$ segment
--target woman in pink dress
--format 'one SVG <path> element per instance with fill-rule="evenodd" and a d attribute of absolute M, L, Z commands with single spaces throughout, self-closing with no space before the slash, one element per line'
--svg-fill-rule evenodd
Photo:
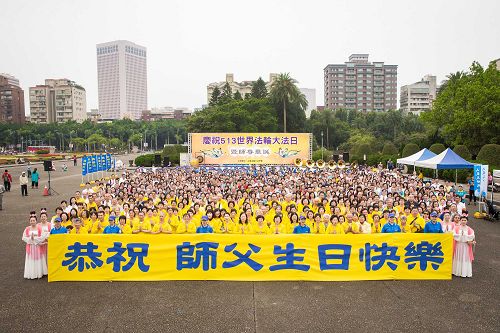
<path fill-rule="evenodd" d="M 51 223 L 49 221 L 48 223 L 48 218 L 47 213 L 44 212 L 40 213 L 40 222 L 38 225 L 42 228 L 42 232 L 39 245 L 40 249 L 40 254 L 42 259 L 45 263 L 44 267 L 46 270 L 47 266 L 47 240 L 50 234 L 51 227 Z M 49 271 L 45 270 L 44 269 L 43 274 L 43 275 L 47 275 Z"/>
<path fill-rule="evenodd" d="M 443 216 L 443 220 L 441 223 L 443 232 L 446 233 L 453 233 L 455 227 L 455 223 L 452 221 L 451 216 L 449 213 L 450 212 L 445 212 Z"/>
<path fill-rule="evenodd" d="M 34 279 L 43 277 L 44 272 L 47 272 L 47 264 L 42 258 L 40 251 L 40 243 L 43 242 L 42 233 L 42 229 L 40 225 L 37 225 L 37 220 L 35 216 L 31 216 L 29 221 L 30 225 L 24 229 L 22 240 L 26 243 L 26 254 L 25 261 L 24 278 L 29 279 Z"/>
<path fill-rule="evenodd" d="M 474 260 L 472 247 L 475 243 L 475 235 L 473 229 L 467 226 L 467 217 L 463 216 L 460 219 L 460 225 L 455 227 L 453 232 L 454 238 L 454 249 L 452 267 L 452 274 L 456 276 L 465 277 L 472 277 L 472 261 Z"/>

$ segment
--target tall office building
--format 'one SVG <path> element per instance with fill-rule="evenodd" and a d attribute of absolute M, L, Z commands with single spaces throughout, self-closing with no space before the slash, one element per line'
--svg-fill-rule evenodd
<path fill-rule="evenodd" d="M 402 86 L 400 92 L 400 107 L 403 113 L 407 114 L 411 113 L 416 115 L 420 115 L 420 113 L 431 109 L 433 101 L 435 100 L 437 92 L 436 76 L 426 75 L 421 81 L 408 85 Z"/>
<path fill-rule="evenodd" d="M 30 112 L 30 121 L 33 123 L 59 123 L 73 120 L 81 123 L 87 119 L 86 104 L 86 92 L 83 87 L 68 79 L 46 79 L 44 85 L 38 85 L 29 88 Z"/>
<path fill-rule="evenodd" d="M 21 124 L 25 123 L 24 91 L 20 88 L 18 79 L 8 74 L 4 74 L 0 73 L 0 123 Z"/>
<path fill-rule="evenodd" d="M 387 65 L 382 62 L 368 62 L 368 54 L 353 54 L 349 57 L 349 61 L 342 64 L 329 64 L 324 69 L 324 97 L 325 107 L 333 110 L 340 109 L 355 110 L 363 112 L 395 110 L 397 107 L 397 65 Z"/>
<path fill-rule="evenodd" d="M 146 48 L 131 42 L 123 40 L 96 44 L 98 77 L 98 97 L 99 111 L 103 120 L 107 120 L 129 118 L 135 120 L 141 119 L 142 111 L 147 110 L 147 55 Z"/>

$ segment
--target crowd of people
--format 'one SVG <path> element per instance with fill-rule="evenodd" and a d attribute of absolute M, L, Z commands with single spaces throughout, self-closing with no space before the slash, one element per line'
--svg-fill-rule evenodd
<path fill-rule="evenodd" d="M 68 201 L 63 200 L 52 215 L 45 209 L 30 214 L 29 225 L 23 232 L 23 240 L 26 244 L 25 278 L 40 278 L 47 273 L 47 244 L 52 234 L 184 234 L 204 233 L 268 235 L 277 234 L 332 234 L 417 233 L 452 233 L 454 240 L 453 275 L 471 278 L 475 238 L 473 229 L 468 226 L 468 214 L 465 202 L 465 192 L 452 184 L 435 181 L 425 181 L 415 175 L 402 174 L 399 170 L 362 167 L 353 168 L 304 170 L 292 167 L 261 166 L 248 168 L 168 168 L 125 172 L 118 178 L 97 182 L 74 194 Z"/>

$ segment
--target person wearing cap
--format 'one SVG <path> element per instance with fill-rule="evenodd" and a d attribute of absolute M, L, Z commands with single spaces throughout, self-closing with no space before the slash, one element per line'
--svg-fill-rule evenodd
<path fill-rule="evenodd" d="M 161 233 L 172 234 L 172 228 L 166 219 L 166 214 L 164 210 L 161 210 L 159 214 L 159 219 L 157 223 L 153 226 L 151 234 L 157 234 Z"/>
<path fill-rule="evenodd" d="M 116 217 L 112 215 L 113 216 L 109 216 L 108 221 L 109 219 L 109 225 L 104 228 L 103 234 L 120 234 L 121 232 L 121 231 L 120 227 L 116 225 L 115 221 Z"/>
<path fill-rule="evenodd" d="M 388 218 L 388 222 L 383 225 L 381 232 L 384 233 L 394 233 L 401 232 L 401 230 L 400 226 L 396 223 L 395 218 L 395 214 L 393 213 L 389 213 Z"/>
<path fill-rule="evenodd" d="M 73 218 L 73 226 L 74 226 L 69 233 L 72 234 L 88 234 L 88 230 L 83 226 L 81 221 L 79 218 L 75 218 L 74 220 Z"/>
<path fill-rule="evenodd" d="M 204 215 L 201 218 L 201 225 L 196 229 L 196 233 L 213 233 L 213 229 L 208 223 L 208 216 Z"/>
<path fill-rule="evenodd" d="M 305 224 L 306 220 L 305 216 L 301 215 L 299 219 L 299 223 L 298 225 L 294 227 L 293 232 L 295 234 L 310 234 L 311 232 L 310 227 Z"/>
<path fill-rule="evenodd" d="M 27 188 L 28 184 L 28 178 L 26 174 L 27 173 L 23 171 L 20 177 L 19 176 L 19 180 L 21 188 L 21 192 L 22 196 L 28 196 L 28 192 Z"/>
<path fill-rule="evenodd" d="M 424 233 L 443 233 L 443 231 L 441 223 L 438 222 L 437 219 L 438 214 L 434 211 L 430 213 L 430 221 L 426 223 L 424 229 Z"/>
<path fill-rule="evenodd" d="M 50 232 L 51 236 L 53 234 L 67 234 L 68 232 L 68 231 L 65 227 L 61 225 L 62 220 L 60 217 L 56 217 L 54 220 L 55 225 L 53 226 L 55 227 L 51 228 Z"/>

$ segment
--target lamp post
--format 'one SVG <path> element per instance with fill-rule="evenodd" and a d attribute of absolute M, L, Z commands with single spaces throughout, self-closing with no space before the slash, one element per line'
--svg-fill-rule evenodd
<path fill-rule="evenodd" d="M 323 131 L 321 131 L 321 159 L 324 160 L 323 157 Z"/>

